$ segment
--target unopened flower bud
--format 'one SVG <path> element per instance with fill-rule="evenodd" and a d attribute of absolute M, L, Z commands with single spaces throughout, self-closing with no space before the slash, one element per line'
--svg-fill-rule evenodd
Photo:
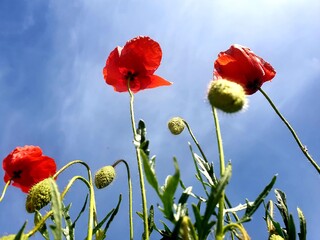
<path fill-rule="evenodd" d="M 168 127 L 171 133 L 175 135 L 179 135 L 184 129 L 185 125 L 183 119 L 179 117 L 174 117 L 170 119 L 168 123 Z"/>
<path fill-rule="evenodd" d="M 26 208 L 27 212 L 32 213 L 36 211 L 34 210 L 39 210 L 41 209 L 49 203 L 50 203 L 51 199 L 51 186 L 50 181 L 49 179 L 45 179 L 40 182 L 36 184 L 29 190 L 26 202 Z"/>
<path fill-rule="evenodd" d="M 278 235 L 274 234 L 272 234 L 269 238 L 269 240 L 284 240 L 284 238 Z"/>
<path fill-rule="evenodd" d="M 114 179 L 116 175 L 116 174 L 115 170 L 113 166 L 105 166 L 96 172 L 95 177 L 95 186 L 99 189 L 101 189 L 107 187 Z"/>
<path fill-rule="evenodd" d="M 242 86 L 234 82 L 222 79 L 217 79 L 219 80 L 214 80 L 210 82 L 208 93 L 208 99 L 212 107 L 214 107 L 228 113 L 233 113 L 239 111 L 245 107 L 247 102 L 245 92 Z"/>

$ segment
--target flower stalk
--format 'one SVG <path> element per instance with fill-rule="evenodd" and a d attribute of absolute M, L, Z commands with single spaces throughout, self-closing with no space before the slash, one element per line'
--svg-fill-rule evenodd
<path fill-rule="evenodd" d="M 225 169 L 225 163 L 223 146 L 222 141 L 220 126 L 217 111 L 214 107 L 212 108 L 214 120 L 216 130 L 216 134 L 218 146 L 219 155 L 220 171 L 220 178 L 224 175 Z M 223 190 L 221 194 L 221 197 L 218 204 L 219 205 L 218 210 L 218 218 L 216 234 L 216 239 L 218 240 L 222 240 L 224 237 L 224 216 L 225 196 L 225 191 Z"/>
<path fill-rule="evenodd" d="M 320 175 L 320 168 L 318 164 L 316 162 L 311 156 L 308 152 L 308 151 L 305 145 L 303 145 L 297 134 L 290 124 L 284 117 L 280 112 L 266 93 L 260 88 L 259 89 L 259 90 L 269 103 L 278 116 L 279 116 L 283 123 L 284 123 L 291 133 L 299 147 L 302 152 L 308 160 L 317 171 Z"/>
<path fill-rule="evenodd" d="M 118 160 L 113 164 L 111 165 L 114 167 L 120 163 L 124 163 L 126 167 L 128 180 L 128 185 L 129 203 L 129 220 L 130 236 L 130 240 L 133 240 L 134 229 L 133 228 L 133 215 L 132 198 L 132 184 L 130 170 L 128 163 L 125 160 L 121 159 L 119 160 Z"/>
<path fill-rule="evenodd" d="M 144 177 L 143 173 L 142 162 L 140 153 L 139 148 L 138 146 L 135 146 L 136 155 L 138 168 L 139 175 L 140 187 L 142 201 L 144 229 L 144 236 L 145 240 L 149 240 L 149 228 L 148 219 L 147 202 L 145 188 Z M 135 122 L 134 109 L 133 105 L 134 101 L 134 96 L 131 90 L 130 89 L 130 78 L 128 81 L 128 90 L 130 97 L 130 109 L 131 123 L 133 132 L 134 142 L 138 142 Z"/>
<path fill-rule="evenodd" d="M 87 239 L 92 239 L 92 232 L 93 226 L 97 225 L 98 220 L 97 219 L 97 215 L 95 198 L 93 186 L 93 180 L 90 168 L 88 164 L 81 160 L 73 160 L 64 166 L 54 174 L 53 179 L 57 178 L 57 176 L 71 166 L 75 164 L 79 164 L 83 165 L 87 169 L 88 177 L 88 181 L 84 178 L 79 176 L 73 177 L 79 179 L 84 182 L 87 186 L 89 190 L 90 198 L 88 227 L 88 234 Z M 71 186 L 73 181 L 77 180 L 75 179 L 69 182 L 70 186 L 65 188 L 61 195 L 62 200 L 64 196 L 68 190 Z"/>
<path fill-rule="evenodd" d="M 5 195 L 6 191 L 8 187 L 11 183 L 11 180 L 9 180 L 6 184 L 3 190 L 0 198 L 0 203 L 2 201 Z"/>

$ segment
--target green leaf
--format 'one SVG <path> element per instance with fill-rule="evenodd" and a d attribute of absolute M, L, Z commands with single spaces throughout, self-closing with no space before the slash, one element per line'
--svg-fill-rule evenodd
<path fill-rule="evenodd" d="M 241 222 L 249 221 L 251 218 L 251 217 L 258 208 L 265 198 L 269 193 L 273 187 L 276 181 L 277 176 L 274 176 L 270 182 L 259 195 L 253 203 L 254 204 L 250 204 L 247 200 L 247 207 L 244 215 L 240 221 Z"/>
<path fill-rule="evenodd" d="M 180 181 L 180 171 L 177 162 L 176 157 L 172 160 L 174 161 L 175 171 L 174 175 L 172 176 L 169 175 L 166 179 L 164 186 L 162 186 L 162 193 L 160 197 L 162 201 L 163 205 L 163 210 L 165 217 L 171 221 L 174 221 L 173 206 L 175 193 Z"/>
<path fill-rule="evenodd" d="M 200 168 L 200 172 L 205 176 L 210 186 L 213 186 L 217 181 L 217 180 L 213 172 L 213 165 L 208 163 L 198 155 L 195 153 L 194 152 L 194 157 L 196 161 Z M 199 176 L 201 180 L 203 179 Z"/>
<path fill-rule="evenodd" d="M 48 240 L 50 239 L 50 236 L 46 225 L 45 223 L 38 229 L 40 230 L 38 230 L 45 239 Z M 41 221 L 42 217 L 41 213 L 39 211 L 35 211 L 34 218 L 34 224 L 35 226 Z"/>
<path fill-rule="evenodd" d="M 160 197 L 160 194 L 159 187 L 156 175 L 154 171 L 154 169 L 152 169 L 149 163 L 149 161 L 148 157 L 143 150 L 140 150 L 140 155 L 142 158 L 144 170 L 145 175 L 148 182 L 154 189 Z"/>
<path fill-rule="evenodd" d="M 70 216 L 69 211 L 71 207 L 71 202 L 68 206 L 64 207 L 64 205 L 62 202 L 63 206 L 63 215 L 65 220 L 66 226 L 66 227 L 67 228 L 63 229 L 63 233 L 66 239 L 71 240 L 73 240 L 75 238 L 74 231 L 74 227 L 75 227 L 72 223 L 71 217 Z"/>
<path fill-rule="evenodd" d="M 80 217 L 84 212 L 85 211 L 88 200 L 88 194 L 87 194 L 83 205 L 80 211 L 77 216 L 72 225 L 72 228 L 75 228 L 75 225 L 77 221 L 78 221 Z"/>
<path fill-rule="evenodd" d="M 288 239 L 292 240 L 296 240 L 296 230 L 294 220 L 292 214 L 289 215 L 288 230 L 287 228 L 288 235 Z"/>
<path fill-rule="evenodd" d="M 105 234 L 106 233 L 111 223 L 118 212 L 122 199 L 122 195 L 120 193 L 119 198 L 119 199 L 116 207 L 112 213 L 109 220 L 108 221 L 104 230 Z"/>
<path fill-rule="evenodd" d="M 63 212 L 62 209 L 62 205 L 60 195 L 56 182 L 52 179 L 50 178 L 51 189 L 51 193 L 52 201 L 51 199 L 53 214 L 55 226 L 50 226 L 52 230 L 52 234 L 53 234 L 55 240 L 61 240 L 62 238 L 62 216 Z"/>
<path fill-rule="evenodd" d="M 207 222 L 211 216 L 215 211 L 216 206 L 218 203 L 222 195 L 222 193 L 225 189 L 225 188 L 229 181 L 231 177 L 232 171 L 232 167 L 230 163 L 229 163 L 226 168 L 224 174 L 218 182 L 216 186 L 212 187 L 211 190 L 210 195 L 207 202 L 211 204 L 206 204 L 206 207 L 204 217 L 204 221 Z"/>
<path fill-rule="evenodd" d="M 307 233 L 306 220 L 302 211 L 300 208 L 297 208 L 298 215 L 300 224 L 300 233 L 298 234 L 299 238 L 299 240 L 304 240 L 308 239 L 306 237 Z"/>
<path fill-rule="evenodd" d="M 137 138 L 135 143 L 136 147 L 137 147 L 144 151 L 144 152 L 149 158 L 150 151 L 148 147 L 149 147 L 149 142 L 146 138 L 147 131 L 146 130 L 146 126 L 143 120 L 140 120 L 138 123 L 138 127 L 136 131 L 137 134 L 136 135 Z"/>
<path fill-rule="evenodd" d="M 190 195 L 192 195 L 192 187 L 189 187 L 185 189 L 181 195 L 179 199 L 178 203 L 183 205 L 184 204 L 186 203 Z"/>
<path fill-rule="evenodd" d="M 198 235 L 200 236 L 202 235 L 203 227 L 202 221 L 202 217 L 200 213 L 200 210 L 198 206 L 194 204 L 192 204 L 192 207 L 195 219 L 195 225 L 194 223 L 196 230 L 197 228 Z"/>
<path fill-rule="evenodd" d="M 286 229 L 290 228 L 289 227 L 289 214 L 286 202 L 286 197 L 285 193 L 278 189 L 276 189 L 275 192 L 277 201 L 276 205 L 278 209 L 279 210 L 284 222 Z"/>
<path fill-rule="evenodd" d="M 28 239 L 23 233 L 27 223 L 27 221 L 26 221 L 15 236 L 14 240 L 21 240 Z"/>
<path fill-rule="evenodd" d="M 154 228 L 155 230 L 154 215 L 154 209 L 153 205 L 151 205 L 149 211 L 148 220 L 149 232 L 149 236 L 150 236 L 153 230 Z"/>

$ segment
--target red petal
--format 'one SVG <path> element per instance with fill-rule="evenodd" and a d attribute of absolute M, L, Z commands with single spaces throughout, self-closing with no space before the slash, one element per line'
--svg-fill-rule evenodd
<path fill-rule="evenodd" d="M 231 46 L 228 50 L 219 54 L 217 59 L 214 64 L 214 79 L 220 78 L 224 78 L 237 83 L 243 86 L 247 94 L 252 94 L 257 91 L 260 86 L 266 81 L 271 80 L 275 76 L 275 72 L 271 65 L 263 60 L 263 59 L 257 56 L 248 48 L 236 44 Z"/>
<path fill-rule="evenodd" d="M 117 47 L 111 52 L 106 62 L 106 66 L 104 67 L 103 72 L 104 78 L 107 84 L 112 85 L 117 84 L 119 80 L 120 78 L 121 80 L 123 76 L 121 74 L 119 70 L 120 58 L 121 47 Z"/>
<path fill-rule="evenodd" d="M 159 66 L 161 61 L 162 56 L 162 52 L 159 44 L 155 41 L 148 37 L 137 37 L 127 42 L 123 49 L 121 53 L 121 66 L 122 66 L 128 69 L 132 69 L 140 73 L 145 71 L 147 76 L 147 74 L 153 74 Z"/>
<path fill-rule="evenodd" d="M 3 161 L 3 168 L 5 171 L 4 181 L 6 182 L 12 179 L 13 185 L 20 188 L 23 192 L 27 192 L 32 186 L 40 181 L 53 175 L 56 171 L 56 164 L 53 158 L 42 155 L 42 151 L 40 147 L 30 146 L 26 146 L 24 147 L 18 147 L 9 154 Z M 19 178 L 13 178 L 18 171 L 21 171 Z"/>
<path fill-rule="evenodd" d="M 146 88 L 153 88 L 161 86 L 168 86 L 172 85 L 172 82 L 170 82 L 166 80 L 161 77 L 156 75 L 153 75 L 149 78 L 151 78 L 151 80 L 149 84 Z"/>

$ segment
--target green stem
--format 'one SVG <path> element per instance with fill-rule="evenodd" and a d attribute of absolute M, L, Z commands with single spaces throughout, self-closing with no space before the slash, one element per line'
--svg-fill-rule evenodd
<path fill-rule="evenodd" d="M 189 133 L 197 147 L 201 154 L 203 158 L 206 162 L 207 163 L 209 164 L 209 162 L 206 157 L 200 145 L 192 131 L 188 123 L 184 120 L 183 121 L 189 132 Z"/>
<path fill-rule="evenodd" d="M 142 164 L 141 156 L 140 154 L 139 147 L 135 146 L 138 169 L 139 173 L 140 186 L 142 201 L 143 212 L 144 232 L 144 238 L 145 240 L 149 240 L 149 226 L 148 221 L 147 202 L 145 188 L 143 171 Z M 131 90 L 130 89 L 130 80 L 128 80 L 128 90 L 130 97 L 130 111 L 132 130 L 133 130 L 134 142 L 137 142 L 137 136 L 135 123 L 134 112 L 133 104 L 134 100 L 134 96 Z"/>
<path fill-rule="evenodd" d="M 200 145 L 192 131 L 191 128 L 187 122 L 183 119 L 183 121 L 189 132 L 189 133 L 197 147 L 201 154 L 204 160 L 209 164 L 209 162 L 206 157 Z M 204 189 L 207 195 L 208 197 L 209 195 L 209 194 L 206 189 L 202 180 L 198 166 L 197 166 L 195 158 L 193 157 L 195 165 L 196 165 L 196 169 L 199 176 Z M 226 204 L 228 208 L 232 208 L 232 205 L 226 195 L 225 198 Z M 236 213 L 232 213 L 232 214 L 236 220 L 237 221 L 239 221 L 239 219 Z M 214 184 L 217 184 L 217 180 L 218 181 L 214 175 L 212 180 Z M 228 213 L 227 216 L 228 218 L 231 222 L 231 220 Z M 191 152 L 193 152 L 191 147 L 190 145 Z"/>
<path fill-rule="evenodd" d="M 85 161 L 79 160 L 73 160 L 64 166 L 58 171 L 54 174 L 52 178 L 54 179 L 58 177 L 58 175 L 59 175 L 68 168 L 72 165 L 76 164 L 80 164 L 84 166 L 87 170 L 88 175 L 88 179 L 91 186 L 93 186 L 93 180 L 91 172 L 89 165 L 84 162 Z M 95 199 L 94 193 L 92 198 L 93 204 L 93 209 L 94 221 L 95 225 L 96 225 L 98 221 L 97 219 L 97 215 Z"/>
<path fill-rule="evenodd" d="M 320 168 L 318 164 L 316 162 L 311 156 L 308 152 L 307 148 L 304 146 L 294 130 L 289 123 L 283 116 L 276 107 L 272 101 L 264 91 L 260 88 L 259 89 L 259 90 L 267 100 L 273 109 L 283 122 L 287 127 L 291 133 L 299 147 L 302 152 L 309 161 L 317 171 L 320 175 Z"/>
<path fill-rule="evenodd" d="M 37 233 L 37 232 L 43 225 L 47 219 L 53 215 L 53 210 L 51 210 L 45 214 L 46 215 L 42 217 L 38 223 L 37 221 L 37 223 L 33 229 L 31 230 L 26 234 L 29 238 L 36 233 Z"/>
<path fill-rule="evenodd" d="M 114 167 L 121 162 L 125 164 L 127 172 L 128 180 L 128 185 L 129 203 L 129 217 L 130 235 L 130 240 L 133 240 L 133 221 L 132 211 L 133 213 L 132 206 L 132 184 L 130 170 L 128 163 L 125 160 L 121 159 L 117 161 L 112 165 Z"/>
<path fill-rule="evenodd" d="M 2 201 L 5 195 L 7 189 L 11 182 L 11 180 L 9 180 L 6 184 L 3 190 L 0 198 L 0 203 Z"/>
<path fill-rule="evenodd" d="M 224 176 L 225 168 L 225 164 L 223 147 L 221 133 L 218 117 L 218 115 L 216 110 L 213 106 L 212 110 L 213 112 L 215 126 L 216 130 L 216 134 L 218 146 L 220 165 L 220 177 Z M 224 237 L 224 215 L 223 215 L 225 203 L 225 191 L 222 191 L 221 197 L 219 201 L 218 218 L 217 226 L 216 239 L 218 240 L 222 240 Z"/>
<path fill-rule="evenodd" d="M 89 190 L 90 197 L 89 210 L 88 223 L 88 227 L 87 240 L 91 240 L 92 238 L 93 229 L 94 221 L 94 192 L 93 185 L 88 181 L 84 178 L 81 176 L 75 176 L 70 180 L 68 184 L 65 188 L 61 195 L 61 201 L 65 196 L 66 194 L 69 190 L 73 184 L 76 180 L 80 180 L 85 183 Z"/>

